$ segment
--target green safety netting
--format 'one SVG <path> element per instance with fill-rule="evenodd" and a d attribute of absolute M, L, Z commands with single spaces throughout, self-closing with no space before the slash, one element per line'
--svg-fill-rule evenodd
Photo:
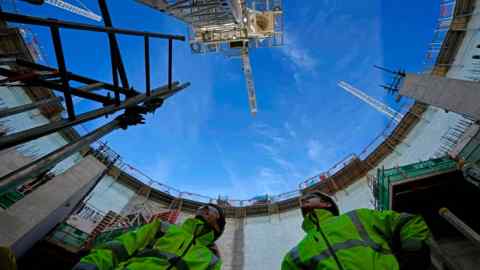
<path fill-rule="evenodd" d="M 90 235 L 66 223 L 61 223 L 50 236 L 49 239 L 50 241 L 54 241 L 63 245 L 71 248 L 80 249 L 84 245 Z"/>
<path fill-rule="evenodd" d="M 467 162 L 469 162 L 478 163 L 480 160 L 480 145 L 477 140 L 474 140 L 465 146 L 465 147 L 460 153 L 461 158 Z"/>
<path fill-rule="evenodd" d="M 389 209 L 390 205 L 390 201 L 389 197 L 390 191 L 390 184 L 396 182 L 415 178 L 428 176 L 428 175 L 446 172 L 457 169 L 457 163 L 448 157 L 444 157 L 442 158 L 434 159 L 420 162 L 400 167 L 397 167 L 389 169 L 379 169 L 377 175 L 377 185 L 375 189 L 378 204 L 377 208 L 381 210 Z"/>
<path fill-rule="evenodd" d="M 22 199 L 24 196 L 23 194 L 17 191 L 10 191 L 0 195 L 0 207 L 4 209 L 6 209 L 8 208 L 16 202 Z"/>

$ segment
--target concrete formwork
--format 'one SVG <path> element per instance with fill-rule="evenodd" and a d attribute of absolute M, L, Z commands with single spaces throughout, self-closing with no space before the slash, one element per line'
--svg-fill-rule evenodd
<path fill-rule="evenodd" d="M 480 98 L 480 83 L 437 76 L 422 74 L 424 75 L 411 74 L 407 74 L 404 83 L 400 90 L 400 95 L 410 97 L 418 101 L 459 113 L 470 116 L 476 119 L 480 119 L 480 108 L 479 104 Z"/>
<path fill-rule="evenodd" d="M 0 210 L 0 220 L 2 220 L 2 225 L 0 228 L 0 246 L 10 246 L 17 256 L 21 256 L 25 252 L 37 241 L 44 237 L 49 231 L 68 216 L 76 205 L 91 188 L 106 169 L 104 165 L 90 155 L 66 172 L 57 176 L 6 210 Z"/>

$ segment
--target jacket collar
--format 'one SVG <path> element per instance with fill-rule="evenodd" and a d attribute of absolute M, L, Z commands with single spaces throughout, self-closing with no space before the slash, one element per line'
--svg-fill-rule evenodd
<path fill-rule="evenodd" d="M 302 228 L 305 232 L 309 232 L 313 230 L 317 230 L 321 223 L 322 223 L 331 218 L 335 217 L 330 211 L 322 209 L 314 209 L 314 210 L 307 214 L 304 218 L 303 225 L 302 223 Z"/>
<path fill-rule="evenodd" d="M 213 229 L 209 226 L 203 221 L 199 219 L 195 218 L 188 218 L 181 226 L 182 230 L 192 235 L 195 241 L 201 244 L 206 246 L 211 244 L 214 242 L 215 238 Z"/>

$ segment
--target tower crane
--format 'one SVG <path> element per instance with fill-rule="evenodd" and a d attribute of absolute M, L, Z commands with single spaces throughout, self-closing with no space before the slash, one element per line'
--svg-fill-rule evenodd
<path fill-rule="evenodd" d="M 102 17 L 101 16 L 96 14 L 87 8 L 83 3 L 78 0 L 77 1 L 84 7 L 79 7 L 61 0 L 21 0 L 32 4 L 38 5 L 47 4 L 63 9 L 67 11 L 89 19 L 97 21 L 101 21 Z"/>
<path fill-rule="evenodd" d="M 189 28 L 189 43 L 193 54 L 221 53 L 231 58 L 240 58 L 242 62 L 242 67 L 246 82 L 250 111 L 253 116 L 258 112 L 255 87 L 249 53 L 251 49 L 283 46 L 283 5 L 282 0 L 167 0 L 136 0 L 139 2 L 176 18 L 186 23 Z"/>
<path fill-rule="evenodd" d="M 365 93 L 349 84 L 343 81 L 339 81 L 338 86 L 366 103 L 375 109 L 393 120 L 397 123 L 400 122 L 404 115 L 396 111 L 390 107 Z"/>

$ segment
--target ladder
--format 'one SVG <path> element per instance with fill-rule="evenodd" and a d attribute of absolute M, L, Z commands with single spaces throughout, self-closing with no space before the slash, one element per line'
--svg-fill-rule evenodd
<path fill-rule="evenodd" d="M 91 247 L 96 237 L 99 235 L 107 228 L 114 223 L 121 217 L 113 211 L 109 211 L 103 218 L 100 222 L 94 229 L 90 235 L 88 240 L 86 242 L 86 246 L 87 248 Z"/>

